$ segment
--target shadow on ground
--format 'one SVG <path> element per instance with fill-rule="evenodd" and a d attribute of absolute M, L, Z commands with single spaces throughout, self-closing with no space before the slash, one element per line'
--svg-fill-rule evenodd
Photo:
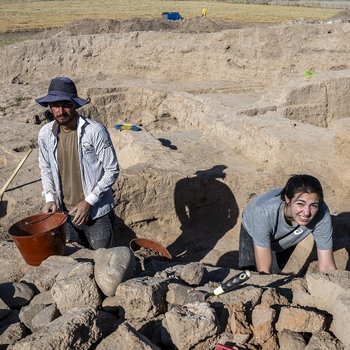
<path fill-rule="evenodd" d="M 197 171 L 196 176 L 189 178 L 183 178 L 176 183 L 174 195 L 175 208 L 177 216 L 181 224 L 181 235 L 171 244 L 167 248 L 176 260 L 181 260 L 185 262 L 202 260 L 215 246 L 220 238 L 237 224 L 239 209 L 237 203 L 233 194 L 228 186 L 221 179 L 225 178 L 226 174 L 224 173 L 225 165 L 217 165 L 210 169 Z"/>

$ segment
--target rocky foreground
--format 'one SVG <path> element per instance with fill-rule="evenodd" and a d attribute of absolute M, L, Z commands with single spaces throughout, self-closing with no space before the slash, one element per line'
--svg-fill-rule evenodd
<path fill-rule="evenodd" d="M 215 297 L 211 292 L 223 281 L 235 275 L 239 271 L 206 266 L 199 262 L 180 264 L 172 260 L 152 256 L 142 261 L 127 247 L 118 247 L 94 251 L 72 246 L 66 248 L 68 256 L 51 256 L 36 267 L 27 266 L 12 242 L 3 242 L 0 247 L 2 268 L 0 288 L 0 348 L 16 350 L 33 349 L 180 349 L 214 349 L 218 343 L 237 349 L 348 349 L 350 345 L 350 271 L 337 271 L 331 274 L 319 274 L 315 265 L 311 265 L 304 278 L 291 275 L 260 275 L 253 272 L 250 279 L 233 291 Z M 9 256 L 16 257 L 19 263 L 14 265 L 8 260 Z"/>

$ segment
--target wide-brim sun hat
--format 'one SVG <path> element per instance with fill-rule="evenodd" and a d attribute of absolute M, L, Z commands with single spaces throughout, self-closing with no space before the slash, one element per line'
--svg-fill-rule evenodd
<path fill-rule="evenodd" d="M 77 90 L 75 85 L 73 81 L 67 77 L 61 76 L 53 79 L 50 84 L 47 95 L 36 99 L 35 101 L 41 106 L 46 107 L 51 103 L 66 101 L 70 101 L 74 104 L 75 108 L 79 108 L 89 103 L 90 101 L 78 97 Z"/>

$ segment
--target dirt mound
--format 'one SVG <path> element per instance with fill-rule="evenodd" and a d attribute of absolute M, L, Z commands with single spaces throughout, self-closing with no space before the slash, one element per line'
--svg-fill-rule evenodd
<path fill-rule="evenodd" d="M 37 38 L 44 39 L 52 36 L 62 31 L 69 33 L 70 36 L 110 33 L 123 33 L 136 31 L 141 32 L 150 31 L 163 32 L 168 31 L 188 33 L 195 33 L 216 32 L 228 29 L 232 29 L 242 27 L 240 24 L 227 22 L 219 20 L 215 20 L 199 17 L 191 19 L 175 21 L 171 20 L 166 20 L 161 18 L 157 19 L 148 19 L 136 18 L 129 20 L 121 21 L 110 19 L 101 20 L 85 19 L 73 22 L 61 28 L 57 28 L 42 32 L 35 37 Z"/>
<path fill-rule="evenodd" d="M 338 13 L 338 14 L 329 18 L 328 21 L 337 21 L 350 22 L 350 10 L 345 10 Z"/>

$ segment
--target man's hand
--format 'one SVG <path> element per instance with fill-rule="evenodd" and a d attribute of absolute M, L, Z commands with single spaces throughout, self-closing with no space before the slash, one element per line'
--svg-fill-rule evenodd
<path fill-rule="evenodd" d="M 46 203 L 42 209 L 42 212 L 45 213 L 56 212 L 58 208 L 57 203 L 53 201 L 50 201 Z"/>
<path fill-rule="evenodd" d="M 90 212 L 92 207 L 89 203 L 84 200 L 80 202 L 76 205 L 76 206 L 72 208 L 68 214 L 74 216 L 73 223 L 73 224 L 80 225 L 85 223 L 88 221 Z"/>

